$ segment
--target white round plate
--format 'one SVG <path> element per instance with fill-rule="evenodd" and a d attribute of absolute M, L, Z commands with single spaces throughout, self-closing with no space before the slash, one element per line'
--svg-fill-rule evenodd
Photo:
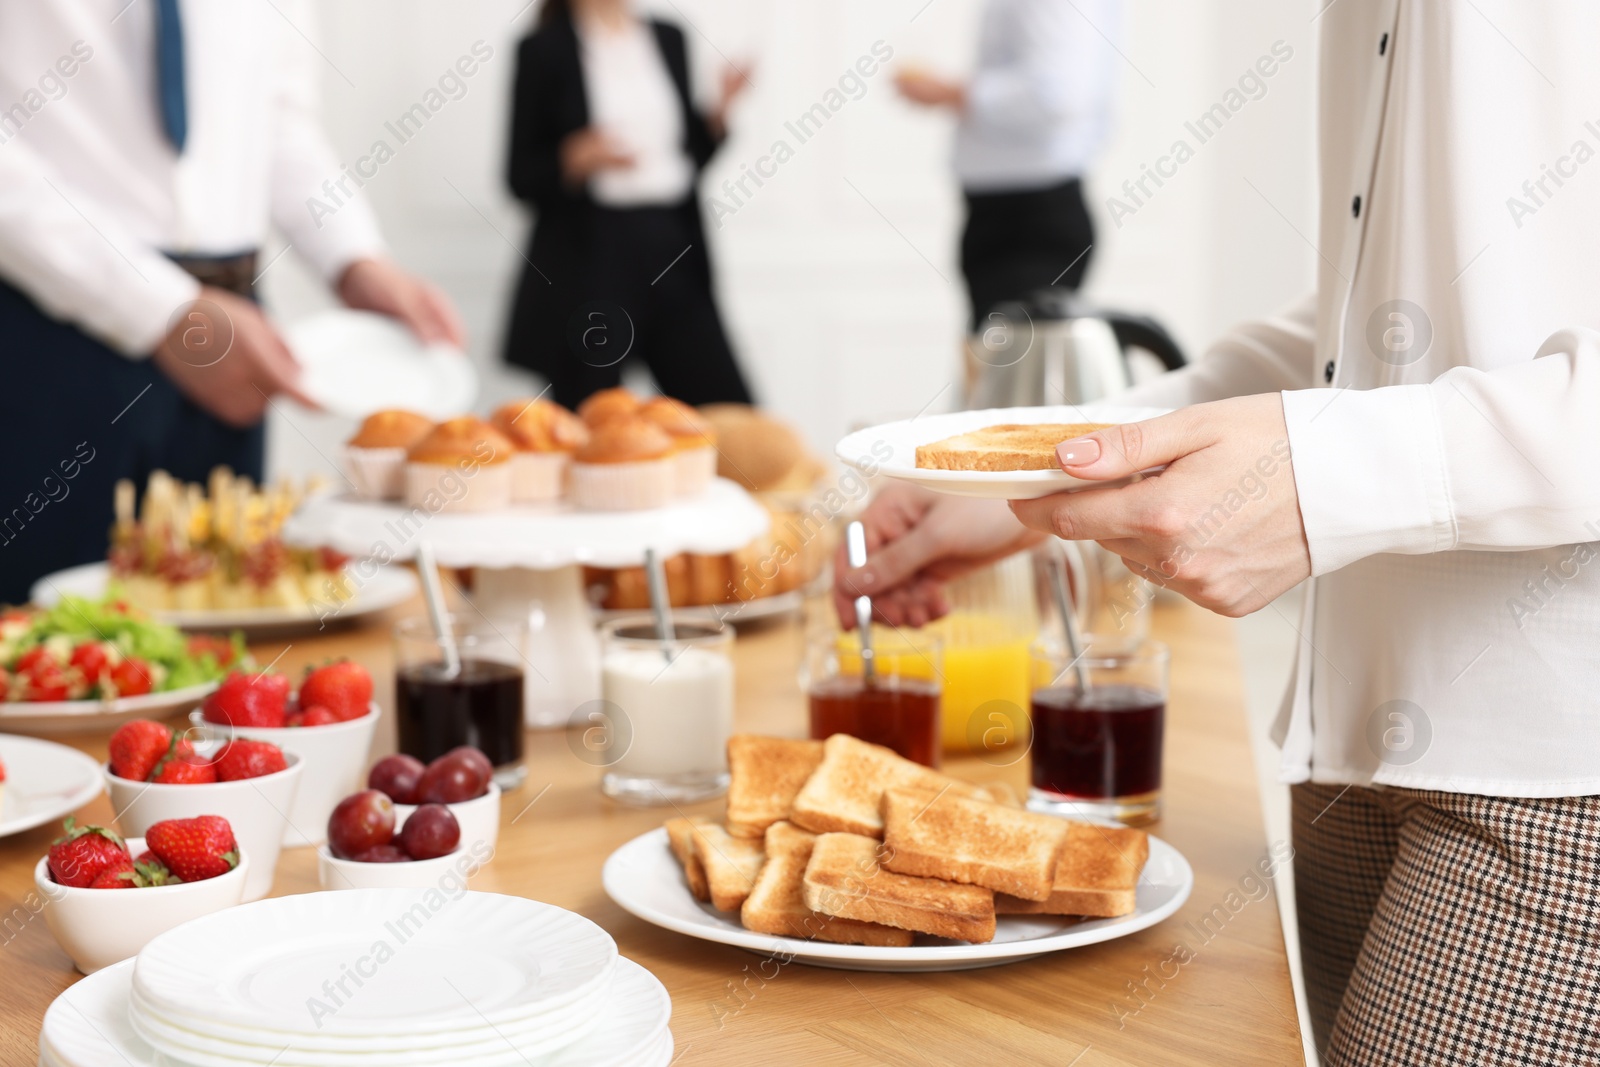
<path fill-rule="evenodd" d="M 130 959 L 86 977 L 64 991 L 46 1012 L 40 1036 L 41 1067 L 163 1067 L 171 1064 L 139 1037 L 128 1018 L 135 960 Z M 665 990 L 648 970 L 619 957 L 614 986 L 617 1002 L 604 1027 L 557 1053 L 516 1061 L 529 1067 L 613 1067 L 624 1063 L 638 1067 L 667 1067 L 674 1047 L 668 1024 L 671 1005 Z M 372 1056 L 370 1063 L 387 1062 Z"/>
<path fill-rule="evenodd" d="M 327 411 L 359 420 L 384 408 L 410 409 L 440 421 L 470 408 L 477 394 L 478 378 L 473 363 L 454 347 L 442 344 L 425 345 L 396 319 L 370 312 L 335 309 L 297 320 L 283 329 L 284 341 L 302 366 L 300 388 Z"/>
<path fill-rule="evenodd" d="M 110 700 L 85 700 L 54 702 L 0 701 L 0 730 L 8 733 L 69 735 L 105 732 L 135 718 L 160 719 L 198 706 L 221 683 L 211 682 L 180 689 Z"/>
<path fill-rule="evenodd" d="M 650 923 L 697 938 L 826 967 L 863 971 L 916 972 L 970 969 L 997 965 L 1122 937 L 1150 927 L 1171 915 L 1187 898 L 1195 881 L 1191 867 L 1176 849 L 1157 838 L 1150 837 L 1150 856 L 1138 883 L 1136 912 L 1119 918 L 1072 921 L 1046 916 L 1000 916 L 994 941 L 980 945 L 920 936 L 917 944 L 903 948 L 836 944 L 753 932 L 741 926 L 736 913 L 724 913 L 694 899 L 669 848 L 665 829 L 654 830 L 635 838 L 612 853 L 603 867 L 603 885 L 608 895 L 622 908 Z"/>
<path fill-rule="evenodd" d="M 767 620 L 799 612 L 804 606 L 806 590 L 796 589 L 787 592 L 770 596 L 710 605 L 683 606 L 672 609 L 673 619 L 706 619 L 723 622 L 735 626 Z M 648 615 L 648 609 L 597 609 L 594 616 L 599 623 L 631 616 Z"/>
<path fill-rule="evenodd" d="M 341 621 L 380 612 L 408 601 L 418 590 L 415 576 L 408 568 L 383 566 L 359 560 L 350 563 L 348 571 L 356 593 L 335 612 L 320 616 L 309 611 L 278 607 L 192 611 L 151 611 L 151 617 L 189 631 L 245 630 L 248 634 L 270 630 L 279 637 L 290 631 L 317 630 L 326 622 Z M 109 565 L 99 561 L 58 572 L 36 582 L 29 595 L 34 603 L 48 609 L 67 594 L 97 600 L 105 595 L 109 577 Z"/>
<path fill-rule="evenodd" d="M 99 764 L 89 756 L 65 745 L 30 738 L 0 735 L 0 760 L 7 770 L 3 796 L 0 800 L 0 838 L 61 820 L 99 795 L 104 787 Z M 0 727 L 8 725 L 0 718 Z"/>
<path fill-rule="evenodd" d="M 477 514 L 429 514 L 400 504 L 363 501 L 330 495 L 307 499 L 285 525 L 282 536 L 289 543 L 326 545 L 350 555 L 371 554 L 375 543 L 387 545 L 394 559 L 410 559 L 416 550 L 418 529 L 424 529 L 439 564 L 450 567 L 523 568 L 548 570 L 579 564 L 601 567 L 642 566 L 646 548 L 653 548 L 664 557 L 686 552 L 709 555 L 728 553 L 745 546 L 768 530 L 769 513 L 736 483 L 716 478 L 703 494 L 656 509 L 614 512 L 580 511 L 565 503 L 542 506 L 521 506 Z"/>
<path fill-rule="evenodd" d="M 520 897 L 457 891 L 452 886 L 426 890 L 353 890 L 304 894 L 258 901 L 194 920 L 151 941 L 139 955 L 134 978 L 141 998 L 170 1018 L 202 1015 L 220 1025 L 316 1038 L 388 1038 L 519 1024 L 533 1017 L 550 1017 L 611 983 L 618 953 L 610 936 L 587 919 L 559 908 Z"/>
<path fill-rule="evenodd" d="M 915 464 L 915 448 L 957 435 L 1000 424 L 1113 423 L 1137 422 L 1168 413 L 1167 409 L 1142 407 L 1119 407 L 1110 402 L 1093 404 L 975 410 L 923 416 L 859 430 L 844 437 L 836 446 L 836 456 L 847 464 L 869 472 L 874 470 L 945 494 L 992 499 L 1033 499 L 1064 491 L 1106 485 L 1072 477 L 1059 469 L 1049 470 L 985 472 L 920 469 Z"/>

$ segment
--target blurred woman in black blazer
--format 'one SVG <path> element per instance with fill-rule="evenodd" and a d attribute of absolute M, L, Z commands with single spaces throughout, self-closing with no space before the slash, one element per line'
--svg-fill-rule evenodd
<path fill-rule="evenodd" d="M 722 138 L 725 109 L 745 80 L 737 70 L 724 73 L 722 100 L 709 115 L 697 110 L 691 99 L 684 34 L 675 26 L 635 15 L 628 0 L 545 0 L 538 27 L 520 46 L 514 99 L 509 169 L 510 187 L 537 215 L 513 311 L 505 353 L 508 361 L 547 376 L 554 400 L 571 407 L 598 389 L 619 384 L 624 358 L 643 359 L 662 392 L 689 403 L 749 402 L 750 394 L 729 346 L 712 293 L 711 269 L 694 185 Z"/>

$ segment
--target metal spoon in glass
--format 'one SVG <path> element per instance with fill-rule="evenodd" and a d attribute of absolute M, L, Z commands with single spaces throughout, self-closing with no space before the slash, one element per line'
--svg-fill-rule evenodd
<path fill-rule="evenodd" d="M 870 597 L 864 594 L 856 597 L 854 605 L 859 636 L 863 681 L 870 686 L 875 679 L 876 667 L 871 632 L 872 606 Z M 858 569 L 867 563 L 867 552 L 864 525 L 859 520 L 848 524 L 846 535 L 847 558 L 851 567 Z"/>

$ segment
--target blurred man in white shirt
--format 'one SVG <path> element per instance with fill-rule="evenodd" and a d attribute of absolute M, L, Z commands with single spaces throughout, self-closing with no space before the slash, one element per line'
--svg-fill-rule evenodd
<path fill-rule="evenodd" d="M 270 319 L 253 303 L 254 285 L 267 264 L 255 255 L 274 226 L 348 305 L 396 316 L 426 340 L 462 341 L 459 321 L 445 296 L 388 261 L 371 214 L 360 197 L 346 199 L 333 217 L 314 217 L 307 203 L 345 175 L 315 120 L 315 52 L 300 33 L 310 30 L 310 0 L 247 5 L 227 0 L 0 0 L 0 348 L 8 381 L 0 391 L 0 440 L 8 459 L 0 470 L 0 601 L 25 599 L 31 580 L 60 567 L 101 557 L 112 512 L 112 484 L 163 467 L 184 480 L 200 480 L 219 462 L 259 480 L 263 457 L 261 418 L 273 396 L 296 395 L 298 368 Z"/>
<path fill-rule="evenodd" d="M 981 10 L 976 67 L 966 81 L 949 80 L 915 67 L 902 67 L 895 79 L 901 95 L 918 104 L 949 109 L 958 116 L 954 164 L 968 210 L 961 246 L 961 264 L 968 288 L 973 330 L 982 329 L 991 311 L 1051 286 L 1077 290 L 1091 261 L 1094 233 L 1082 190 L 1082 178 L 1107 135 L 1118 61 L 1109 39 L 1119 34 L 1119 0 L 987 0 Z"/>
<path fill-rule="evenodd" d="M 1571 0 L 1534 5 L 1365 0 L 1320 7 L 1318 291 L 1275 318 L 1235 329 L 1195 365 L 1118 398 L 1182 410 L 1059 445 L 1062 469 L 1100 481 L 1163 465 L 1164 470 L 1130 486 L 994 505 L 893 488 L 871 505 L 877 559 L 838 581 L 838 596 L 870 591 L 889 619 L 915 621 L 942 610 L 936 580 L 1050 535 L 1099 542 L 1155 581 L 1225 615 L 1251 613 L 1309 577 L 1295 672 L 1276 731 L 1294 804 L 1297 898 L 1306 982 L 1323 1065 L 1600 1062 L 1600 935 L 1593 904 L 1600 839 L 1600 565 L 1595 564 L 1600 533 L 1600 282 L 1600 68 L 1593 60 L 1600 8 Z"/>

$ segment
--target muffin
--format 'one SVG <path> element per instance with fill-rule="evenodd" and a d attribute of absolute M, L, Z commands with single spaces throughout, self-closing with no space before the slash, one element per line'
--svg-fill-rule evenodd
<path fill-rule="evenodd" d="M 512 497 L 512 460 L 517 449 L 507 437 L 486 422 L 473 416 L 460 416 L 439 424 L 409 451 L 405 468 L 405 502 L 432 512 L 484 512 L 508 507 Z"/>
<path fill-rule="evenodd" d="M 626 388 L 621 386 L 598 391 L 591 395 L 578 406 L 577 413 L 591 429 L 615 418 L 636 415 L 643 402 L 638 396 Z"/>
<path fill-rule="evenodd" d="M 538 399 L 511 401 L 495 410 L 490 423 L 512 442 L 516 450 L 511 461 L 512 499 L 514 503 L 542 503 L 559 499 L 563 492 L 567 469 L 573 452 L 588 442 L 589 430 L 580 418 L 554 402 Z"/>
<path fill-rule="evenodd" d="M 637 510 L 663 506 L 673 497 L 673 439 L 661 428 L 641 417 L 613 418 L 592 429 L 589 441 L 575 453 L 570 470 L 571 500 L 577 507 L 592 510 Z"/>
<path fill-rule="evenodd" d="M 644 403 L 639 410 L 640 416 L 663 429 L 673 440 L 674 486 L 676 495 L 686 497 L 701 494 L 716 475 L 718 460 L 716 432 L 708 421 L 689 405 L 668 397 L 655 397 Z"/>
<path fill-rule="evenodd" d="M 404 470 L 408 451 L 430 432 L 434 424 L 425 416 L 407 410 L 383 410 L 368 416 L 345 447 L 345 469 L 358 497 L 373 500 L 399 499 L 403 494 L 405 482 Z"/>

